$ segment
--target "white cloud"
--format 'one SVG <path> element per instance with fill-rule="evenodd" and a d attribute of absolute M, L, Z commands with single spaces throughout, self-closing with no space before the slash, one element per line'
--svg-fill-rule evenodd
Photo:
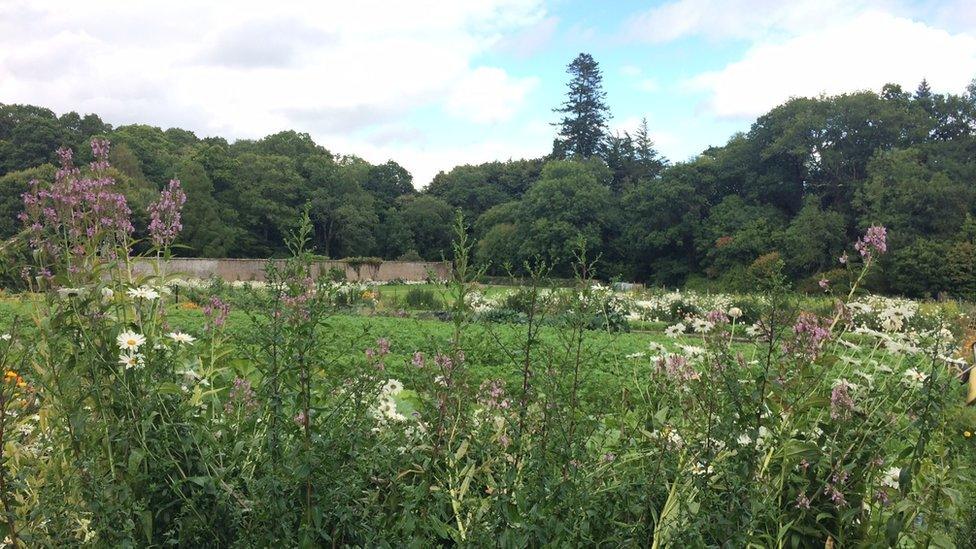
<path fill-rule="evenodd" d="M 636 88 L 641 91 L 648 92 L 654 92 L 659 91 L 661 87 L 659 83 L 655 79 L 651 78 L 645 78 L 640 80 L 636 84 Z"/>
<path fill-rule="evenodd" d="M 456 85 L 446 103 L 446 110 L 456 117 L 479 123 L 491 123 L 509 120 L 516 112 L 527 94 L 538 85 L 539 79 L 534 77 L 517 79 L 510 77 L 504 70 L 497 68 L 481 67 L 469 73 Z"/>
<path fill-rule="evenodd" d="M 848 18 L 861 11 L 872 6 L 896 8 L 896 2 L 888 0 L 674 0 L 634 15 L 625 23 L 625 32 L 630 38 L 651 43 L 663 43 L 682 38 L 698 36 L 714 40 L 727 39 L 748 39 L 777 34 L 793 34 L 823 27 L 835 21 Z"/>
<path fill-rule="evenodd" d="M 559 22 L 558 18 L 553 16 L 545 18 L 517 33 L 507 37 L 502 38 L 496 46 L 497 51 L 514 54 L 519 57 L 525 58 L 535 54 L 542 50 L 551 43 L 552 39 L 556 32 Z"/>
<path fill-rule="evenodd" d="M 419 188 L 427 185 L 439 171 L 448 171 L 456 165 L 475 164 L 499 160 L 532 158 L 549 153 L 552 141 L 552 129 L 547 121 L 532 119 L 518 125 L 511 137 L 459 137 L 451 143 L 434 145 L 422 138 L 412 139 L 398 139 L 390 142 L 370 143 L 360 143 L 340 138 L 335 142 L 345 150 L 352 150 L 353 144 L 357 155 L 379 163 L 391 158 L 399 163 L 403 157 L 412 160 L 409 167 L 414 179 L 414 185 Z"/>
<path fill-rule="evenodd" d="M 513 117 L 537 82 L 532 78 L 515 78 L 499 68 L 480 67 L 475 60 L 508 36 L 548 21 L 541 0 L 505 0 L 384 2 L 380 0 L 282 2 L 270 4 L 256 0 L 207 2 L 152 0 L 137 2 L 56 0 L 42 4 L 25 0 L 5 0 L 0 3 L 0 102 L 32 103 L 64 111 L 96 112 L 114 124 L 139 122 L 182 127 L 204 134 L 220 134 L 231 138 L 260 136 L 287 128 L 310 132 L 320 143 L 339 152 L 358 154 L 369 143 L 348 134 L 369 127 L 396 126 L 409 114 L 432 105 L 477 122 L 495 122 Z M 396 159 L 412 170 L 424 160 L 398 155 Z M 372 148 L 376 157 L 391 157 L 394 148 Z M 337 142 L 349 147 L 339 151 Z"/>
<path fill-rule="evenodd" d="M 642 72 L 641 68 L 634 65 L 625 65 L 620 68 L 621 74 L 628 77 L 635 77 L 639 76 Z"/>
<path fill-rule="evenodd" d="M 687 82 L 691 88 L 708 92 L 707 108 L 718 117 L 753 117 L 794 96 L 811 96 L 823 93 L 836 94 L 862 89 L 877 90 L 890 81 L 912 90 L 922 78 L 927 78 L 934 90 L 960 93 L 976 73 L 976 38 L 963 34 L 954 34 L 905 18 L 879 11 L 870 10 L 815 31 L 803 33 L 785 40 L 758 44 L 749 49 L 743 58 L 719 70 L 698 75 Z"/>

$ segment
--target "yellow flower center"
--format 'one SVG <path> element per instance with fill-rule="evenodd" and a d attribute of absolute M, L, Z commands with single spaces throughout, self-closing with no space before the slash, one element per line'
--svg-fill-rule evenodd
<path fill-rule="evenodd" d="M 972 437 L 972 432 L 968 431 L 965 431 L 964 433 L 964 437 L 968 438 Z"/>
<path fill-rule="evenodd" d="M 130 339 L 127 340 L 127 345 L 130 346 L 134 346 L 136 345 L 136 341 L 135 340 L 130 338 Z"/>

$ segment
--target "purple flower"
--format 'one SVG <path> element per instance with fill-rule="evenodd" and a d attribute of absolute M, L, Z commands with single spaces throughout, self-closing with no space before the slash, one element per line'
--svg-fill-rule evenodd
<path fill-rule="evenodd" d="M 239 377 L 234 380 L 233 385 L 228 394 L 228 399 L 224 406 L 226 413 L 232 413 L 235 407 L 240 406 L 247 412 L 252 411 L 257 408 L 257 401 L 255 393 L 249 381 Z"/>
<path fill-rule="evenodd" d="M 423 353 L 417 350 L 413 355 L 411 362 L 414 367 L 419 368 L 423 368 L 425 365 L 425 358 Z"/>
<path fill-rule="evenodd" d="M 713 310 L 708 312 L 706 316 L 706 320 L 715 324 L 721 324 L 729 322 L 729 318 L 726 313 L 720 310 Z"/>
<path fill-rule="evenodd" d="M 890 498 L 886 489 L 880 489 L 875 492 L 874 499 L 884 507 L 890 504 Z"/>
<path fill-rule="evenodd" d="M 824 491 L 824 494 L 829 496 L 832 502 L 838 507 L 842 507 L 847 504 L 844 494 L 834 485 L 828 483 Z"/>
<path fill-rule="evenodd" d="M 56 151 L 61 164 L 55 175 L 55 181 L 49 185 L 43 185 L 35 179 L 30 182 L 30 189 L 22 195 L 25 210 L 17 216 L 27 229 L 28 244 L 33 250 L 43 252 L 51 258 L 63 258 L 75 264 L 88 252 L 98 249 L 111 258 L 113 251 L 105 248 L 123 241 L 133 230 L 129 217 L 131 213 L 124 196 L 115 190 L 115 181 L 108 173 L 109 141 L 95 138 L 90 142 L 96 160 L 91 163 L 89 172 L 84 174 L 72 164 L 73 153 L 68 149 L 63 148 Z"/>
<path fill-rule="evenodd" d="M 505 397 L 505 392 L 504 388 L 505 384 L 504 380 L 485 380 L 480 387 L 481 395 L 478 402 L 487 409 L 507 409 L 510 405 L 508 401 Z"/>
<path fill-rule="evenodd" d="M 670 354 L 666 356 L 659 358 L 657 362 L 658 371 L 662 371 L 669 377 L 683 383 L 701 377 L 684 355 Z"/>
<path fill-rule="evenodd" d="M 390 350 L 390 343 L 388 339 L 384 338 L 380 338 L 376 341 L 380 356 L 384 356 L 389 354 Z"/>
<path fill-rule="evenodd" d="M 831 395 L 831 419 L 848 419 L 851 413 L 854 409 L 854 402 L 849 392 L 849 384 L 845 381 L 841 381 L 833 387 Z"/>
<path fill-rule="evenodd" d="M 795 339 L 784 346 L 786 351 L 803 354 L 812 359 L 819 354 L 822 343 L 829 338 L 830 334 L 829 330 L 822 319 L 816 315 L 806 312 L 802 312 L 798 316 L 793 328 Z"/>
<path fill-rule="evenodd" d="M 445 354 L 437 353 L 434 358 L 435 365 L 437 365 L 441 370 L 445 372 L 449 372 L 453 369 L 454 365 L 451 357 Z"/>
<path fill-rule="evenodd" d="M 807 495 L 800 493 L 796 499 L 796 507 L 799 509 L 810 509 L 810 499 L 805 496 Z"/>
<path fill-rule="evenodd" d="M 162 190 L 157 201 L 150 204 L 147 209 L 151 218 L 149 229 L 154 245 L 159 248 L 167 247 L 172 244 L 178 234 L 182 230 L 181 217 L 181 210 L 186 200 L 186 196 L 181 187 L 179 180 L 174 179 L 169 182 L 168 187 Z"/>
<path fill-rule="evenodd" d="M 829 290 L 829 287 L 830 283 L 828 279 L 824 278 L 821 278 L 818 283 L 819 287 L 825 291 Z"/>
<path fill-rule="evenodd" d="M 230 307 L 216 296 L 212 296 L 209 304 L 203 306 L 202 310 L 207 319 L 205 329 L 217 328 L 223 326 L 230 312 Z"/>
<path fill-rule="evenodd" d="M 865 234 L 855 245 L 855 249 L 866 259 L 872 257 L 874 253 L 883 254 L 887 251 L 886 240 L 886 228 L 882 226 L 877 226 L 873 225 L 867 229 Z"/>

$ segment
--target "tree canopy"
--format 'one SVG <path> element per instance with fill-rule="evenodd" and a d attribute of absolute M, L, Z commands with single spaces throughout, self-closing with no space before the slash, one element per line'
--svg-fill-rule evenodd
<path fill-rule="evenodd" d="M 101 135 L 113 141 L 111 160 L 136 216 L 170 178 L 181 179 L 188 196 L 178 254 L 193 256 L 266 257 L 284 253 L 283 236 L 306 207 L 313 223 L 315 252 L 332 257 L 356 256 L 449 258 L 453 212 L 461 210 L 477 243 L 476 255 L 494 275 L 521 269 L 526 261 L 546 260 L 557 274 L 570 274 L 570 262 L 579 242 L 600 259 L 601 275 L 662 284 L 748 289 L 748 273 L 758 261 L 778 265 L 797 287 L 816 290 L 816 281 L 836 271 L 843 246 L 873 224 L 889 227 L 891 253 L 881 259 L 881 275 L 871 282 L 876 290 L 918 296 L 946 293 L 976 298 L 976 82 L 960 94 L 936 94 L 924 80 L 912 94 L 897 85 L 828 97 L 794 98 L 760 116 L 747 130 L 685 162 L 670 163 L 655 150 L 646 119 L 631 133 L 607 134 L 608 114 L 598 63 L 583 53 L 569 65 L 570 80 L 552 156 L 457 166 L 438 174 L 426 189 L 415 190 L 411 174 L 394 160 L 373 164 L 357 156 L 334 154 L 302 132 L 284 131 L 256 140 L 201 139 L 188 130 L 141 125 L 109 126 L 94 114 L 63 113 L 28 105 L 0 105 L 0 237 L 7 238 L 21 229 L 15 218 L 30 179 L 51 179 L 56 147 L 70 146 L 84 162 L 89 139 Z"/>

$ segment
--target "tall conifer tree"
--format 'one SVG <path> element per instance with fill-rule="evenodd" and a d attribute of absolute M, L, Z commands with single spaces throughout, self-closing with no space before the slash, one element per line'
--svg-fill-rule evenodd
<path fill-rule="evenodd" d="M 606 136 L 606 123 L 610 116 L 608 107 L 605 102 L 606 94 L 602 87 L 602 75 L 597 62 L 588 53 L 580 53 L 568 66 L 567 71 L 571 76 L 565 101 L 555 112 L 564 113 L 562 120 L 556 124 L 560 127 L 559 140 L 565 155 L 587 158 L 599 153 Z"/>

